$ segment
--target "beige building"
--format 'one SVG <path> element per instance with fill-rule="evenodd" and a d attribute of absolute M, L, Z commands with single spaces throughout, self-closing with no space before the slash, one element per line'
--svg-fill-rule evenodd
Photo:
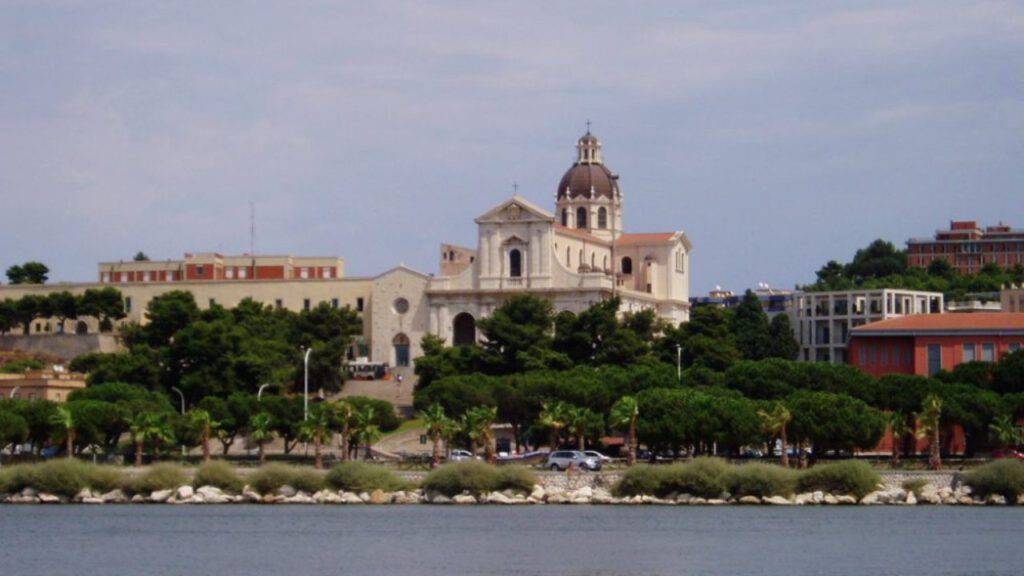
<path fill-rule="evenodd" d="M 1001 311 L 1005 312 L 1014 313 L 1024 312 L 1024 286 L 1012 285 L 1003 289 L 1000 294 Z"/>
<path fill-rule="evenodd" d="M 86 384 L 84 375 L 53 370 L 45 371 L 32 371 L 22 374 L 6 374 L 0 373 L 0 394 L 3 398 L 24 399 L 43 399 L 58 402 L 64 402 L 72 391 L 83 388 Z"/>

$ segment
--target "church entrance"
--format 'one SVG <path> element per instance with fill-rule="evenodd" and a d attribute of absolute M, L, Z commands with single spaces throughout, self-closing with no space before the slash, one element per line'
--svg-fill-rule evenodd
<path fill-rule="evenodd" d="M 408 367 L 410 364 L 410 339 L 403 333 L 399 333 L 394 337 L 393 342 L 395 357 L 395 366 L 400 367 Z"/>
<path fill-rule="evenodd" d="M 455 316 L 453 323 L 453 346 L 468 346 L 476 343 L 476 328 L 475 319 L 471 314 L 463 312 Z"/>

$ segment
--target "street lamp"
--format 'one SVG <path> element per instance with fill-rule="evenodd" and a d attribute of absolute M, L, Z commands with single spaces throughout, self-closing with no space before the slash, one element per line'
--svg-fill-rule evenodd
<path fill-rule="evenodd" d="M 311 348 L 304 348 L 304 397 L 303 401 L 304 411 L 304 421 L 308 420 L 308 396 L 309 374 L 309 359 L 311 352 Z"/>
<path fill-rule="evenodd" d="M 258 389 L 257 397 L 258 403 L 261 399 L 261 396 L 265 388 L 271 385 L 270 383 L 266 383 L 261 385 Z"/>
<path fill-rule="evenodd" d="M 183 392 L 178 388 L 173 386 L 170 388 L 180 396 L 181 413 L 184 417 L 185 413 L 185 398 Z"/>
<path fill-rule="evenodd" d="M 677 380 L 681 382 L 682 380 L 681 356 L 681 344 L 676 344 L 677 358 Z"/>
<path fill-rule="evenodd" d="M 10 394 L 10 399 L 14 399 L 17 392 L 20 388 L 20 386 L 14 386 L 11 391 Z"/>

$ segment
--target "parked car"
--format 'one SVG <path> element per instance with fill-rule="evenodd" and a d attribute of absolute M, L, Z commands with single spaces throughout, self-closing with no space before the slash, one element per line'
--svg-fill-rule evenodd
<path fill-rule="evenodd" d="M 477 459 L 470 451 L 462 449 L 452 449 L 448 460 L 452 462 L 469 461 Z"/>
<path fill-rule="evenodd" d="M 566 470 L 571 466 L 575 468 L 592 471 L 598 471 L 603 467 L 600 459 L 589 456 L 580 451 L 555 451 L 549 455 L 545 466 L 553 471 Z"/>
<path fill-rule="evenodd" d="M 997 450 L 992 453 L 992 457 L 996 459 L 1006 458 L 1019 460 L 1024 459 L 1024 455 L 1021 451 L 1014 449 L 1009 450 Z"/>
<path fill-rule="evenodd" d="M 596 459 L 602 463 L 607 463 L 612 461 L 612 458 L 601 453 L 593 450 L 589 450 L 584 452 L 585 455 Z"/>

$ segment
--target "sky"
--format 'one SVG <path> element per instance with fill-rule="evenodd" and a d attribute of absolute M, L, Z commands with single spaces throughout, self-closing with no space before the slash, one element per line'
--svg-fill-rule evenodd
<path fill-rule="evenodd" d="M 609 167 L 620 175 L 627 232 L 685 230 L 692 243 L 692 294 L 703 294 L 717 285 L 738 291 L 765 282 L 779 289 L 814 281 L 814 271 L 829 259 L 848 260 L 856 249 L 881 236 L 901 245 L 910 237 L 929 236 L 955 218 L 1024 226 L 1024 8 L 1021 2 L 464 2 L 243 2 L 215 3 L 7 2 L 0 5 L 0 268 L 34 259 L 48 264 L 54 281 L 96 280 L 96 262 L 131 258 L 140 249 L 154 259 L 180 258 L 184 252 L 244 253 L 250 249 L 249 202 L 255 206 L 256 253 L 343 256 L 350 276 L 375 275 L 400 263 L 436 274 L 441 241 L 476 246 L 475 218 L 514 192 L 553 211 L 556 184 L 575 158 L 574 144 L 591 120 Z"/>

